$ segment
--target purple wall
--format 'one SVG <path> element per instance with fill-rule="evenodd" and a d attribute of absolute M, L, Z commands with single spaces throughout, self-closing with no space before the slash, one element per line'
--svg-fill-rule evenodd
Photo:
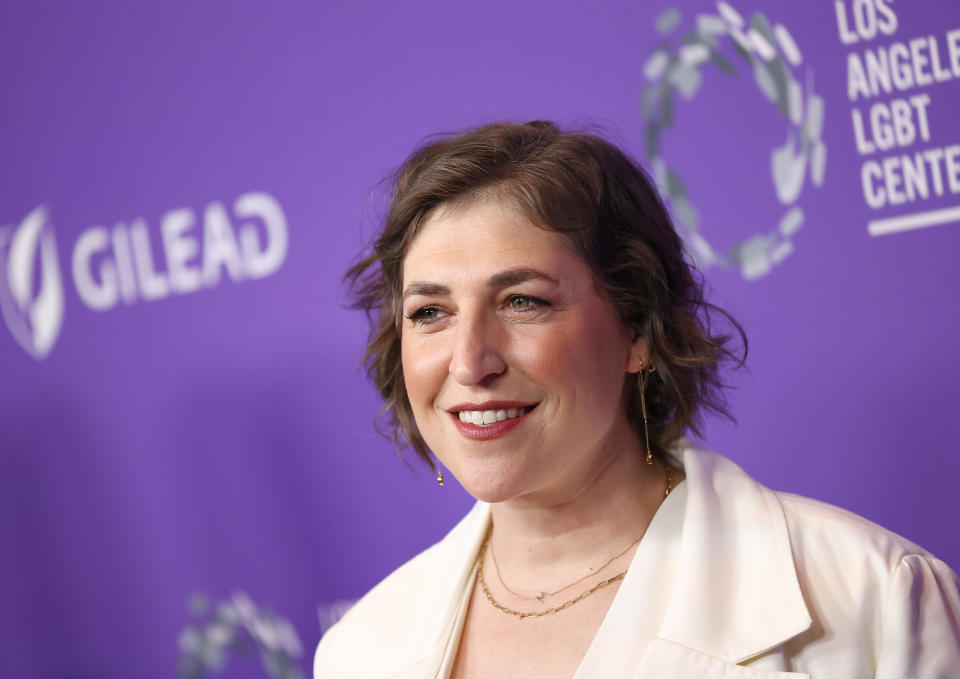
<path fill-rule="evenodd" d="M 341 3 L 7 3 L 0 11 L 0 226 L 0 296 L 7 328 L 0 335 L 0 675 L 27 677 L 161 677 L 176 674 L 179 636 L 191 619 L 186 602 L 197 591 L 219 601 L 240 590 L 295 625 L 304 647 L 303 672 L 332 602 L 357 597 L 398 564 L 442 535 L 472 502 L 461 489 L 404 466 L 371 426 L 379 404 L 357 367 L 366 330 L 362 316 L 344 310 L 340 276 L 367 239 L 384 202 L 375 184 L 427 134 L 502 118 L 601 123 L 614 140 L 641 157 L 658 120 L 660 177 L 678 216 L 695 225 L 663 168 L 675 171 L 695 212 L 703 266 L 714 296 L 743 322 L 752 344 L 748 372 L 736 376 L 731 402 L 740 424 L 709 422 L 707 441 L 769 485 L 842 505 L 907 536 L 960 567 L 957 399 L 960 274 L 960 31 L 955 0 L 886 1 L 897 17 L 862 13 L 858 43 L 852 0 L 842 0 L 843 31 L 832 3 L 731 2 L 746 22 L 738 31 L 731 8 L 704 1 L 515 3 L 493 2 Z M 850 99 L 848 56 L 896 43 L 939 65 L 919 65 L 930 84 Z M 680 53 L 680 38 L 696 26 L 739 73 L 731 78 L 695 49 Z M 896 185 L 900 167 L 925 152 L 927 196 Z M 229 658 L 227 676 L 265 676 L 255 659 Z M 939 225 L 871 236 L 905 226 L 888 220 L 915 214 Z M 876 197 L 886 167 L 894 194 Z M 792 133 L 797 149 L 770 160 Z"/>

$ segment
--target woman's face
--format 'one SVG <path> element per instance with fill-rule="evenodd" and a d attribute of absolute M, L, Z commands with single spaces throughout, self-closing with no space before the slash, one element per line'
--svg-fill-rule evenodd
<path fill-rule="evenodd" d="M 616 453 L 637 445 L 624 407 L 625 381 L 646 359 L 646 343 L 623 327 L 615 310 L 595 289 L 589 267 L 573 251 L 564 236 L 534 226 L 516 212 L 489 200 L 457 210 L 440 207 L 426 220 L 410 246 L 403 263 L 402 365 L 406 388 L 418 428 L 429 447 L 473 496 L 491 503 L 521 498 L 541 503 L 561 502 L 576 496 Z"/>

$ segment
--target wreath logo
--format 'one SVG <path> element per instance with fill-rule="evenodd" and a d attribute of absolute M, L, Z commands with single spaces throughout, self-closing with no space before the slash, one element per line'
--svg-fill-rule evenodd
<path fill-rule="evenodd" d="M 645 63 L 641 98 L 645 151 L 655 179 L 672 212 L 694 262 L 700 267 L 716 266 L 725 269 L 737 268 L 746 281 L 763 277 L 793 252 L 793 237 L 804 223 L 805 213 L 798 202 L 808 178 L 817 188 L 823 185 L 826 166 L 826 147 L 823 141 L 824 99 L 813 91 L 813 73 L 807 68 L 802 86 L 797 74 L 803 63 L 802 53 L 788 30 L 782 24 L 772 24 L 764 14 L 755 11 L 748 22 L 729 4 L 721 0 L 716 4 L 717 14 L 699 14 L 695 27 L 672 39 L 681 22 L 681 12 L 675 8 L 666 9 L 656 20 L 656 30 L 668 39 L 656 47 Z M 776 196 L 785 209 L 778 223 L 771 229 L 750 235 L 725 251 L 713 246 L 701 230 L 701 217 L 678 174 L 661 154 L 661 140 L 674 125 L 674 108 L 678 94 L 683 100 L 693 100 L 710 65 L 730 76 L 739 77 L 739 70 L 723 53 L 732 49 L 744 69 L 751 70 L 759 90 L 787 123 L 785 143 L 770 150 L 771 177 Z"/>

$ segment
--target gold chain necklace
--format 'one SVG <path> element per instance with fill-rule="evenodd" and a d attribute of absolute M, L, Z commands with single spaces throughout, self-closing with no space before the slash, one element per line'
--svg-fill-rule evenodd
<path fill-rule="evenodd" d="M 505 613 L 521 619 L 546 616 L 566 609 L 604 587 L 625 577 L 626 570 L 608 579 L 601 582 L 572 599 L 566 601 L 557 606 L 540 611 L 524 612 L 513 610 L 497 602 L 490 592 L 486 585 L 483 574 L 483 561 L 481 560 L 478 567 L 478 578 L 481 588 L 487 599 L 495 608 Z M 485 555 L 487 545 L 485 543 L 484 550 Z"/>
<path fill-rule="evenodd" d="M 622 556 L 642 539 L 644 532 L 623 551 L 610 559 L 601 567 L 577 580 L 551 593 L 541 592 L 541 596 L 531 597 L 526 597 L 519 595 L 507 586 L 501 576 L 491 544 L 492 534 L 488 537 L 483 546 L 478 564 L 477 576 L 482 591 L 487 599 L 494 608 L 520 619 L 541 617 L 555 613 L 570 607 L 601 589 L 623 579 L 627 573 L 627 569 L 609 578 L 602 581 L 577 596 L 558 605 L 541 611 L 523 612 L 509 608 L 499 603 L 488 589 L 484 576 L 483 566 L 488 549 L 491 554 L 499 581 L 509 593 L 524 599 L 537 599 L 542 603 L 544 597 L 559 593 L 598 573 L 615 560 Z M 673 479 L 671 466 L 665 464 L 666 484 L 664 498 L 668 496 L 673 488 Z"/>
<path fill-rule="evenodd" d="M 530 597 L 519 594 L 507 585 L 502 577 L 496 557 L 494 547 L 490 544 L 489 549 L 498 580 L 505 590 L 517 597 L 521 599 L 530 600 L 536 600 L 542 603 L 546 597 L 555 595 L 566 590 L 600 572 L 608 566 L 614 561 L 622 556 L 642 539 L 642 533 L 620 553 L 610 558 L 606 563 L 567 585 L 551 592 L 547 592 L 541 591 L 540 595 Z"/>

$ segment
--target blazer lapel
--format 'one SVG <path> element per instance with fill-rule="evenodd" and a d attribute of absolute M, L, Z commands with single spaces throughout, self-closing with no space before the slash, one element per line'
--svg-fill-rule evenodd
<path fill-rule="evenodd" d="M 659 639 L 735 665 L 775 647 L 811 627 L 812 621 L 802 596 L 793 560 L 785 518 L 775 494 L 752 479 L 732 462 L 714 453 L 687 447 L 681 453 L 688 486 L 681 549 L 681 560 L 671 603 L 660 630 Z M 660 643 L 651 648 L 651 653 L 668 656 L 675 665 L 685 657 L 673 647 Z M 714 676 L 693 671 L 692 664 L 689 672 L 670 675 L 675 678 Z M 740 675 L 724 674 L 732 678 Z"/>
<path fill-rule="evenodd" d="M 410 612 L 404 624 L 402 652 L 391 654 L 390 668 L 382 676 L 392 679 L 421 679 L 435 677 L 442 662 L 451 630 L 455 623 L 460 596 L 472 571 L 477 554 L 485 538 L 490 522 L 490 509 L 488 504 L 478 501 L 473 508 L 435 547 L 439 552 L 430 562 L 433 566 L 433 571 L 420 576 L 433 586 L 419 610 Z"/>

